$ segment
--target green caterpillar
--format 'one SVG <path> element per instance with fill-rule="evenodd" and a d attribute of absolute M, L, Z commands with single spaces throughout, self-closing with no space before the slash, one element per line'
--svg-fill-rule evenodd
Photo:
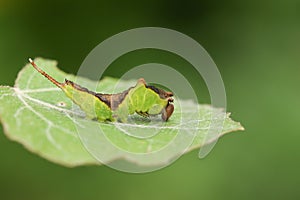
<path fill-rule="evenodd" d="M 161 114 L 162 120 L 167 122 L 174 110 L 174 105 L 170 103 L 173 102 L 173 93 L 165 91 L 156 87 L 147 85 L 144 79 L 140 78 L 135 86 L 128 89 L 120 93 L 114 94 L 104 94 L 91 91 L 73 82 L 66 79 L 64 83 L 60 83 L 37 66 L 32 59 L 29 59 L 30 63 L 35 69 L 63 91 L 67 96 L 85 112 L 87 118 L 103 122 L 106 121 L 113 121 L 126 122 L 129 115 L 136 113 L 144 117 L 147 117 Z"/>

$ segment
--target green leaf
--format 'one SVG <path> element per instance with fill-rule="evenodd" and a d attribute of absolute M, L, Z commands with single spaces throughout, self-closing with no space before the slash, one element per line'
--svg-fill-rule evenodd
<path fill-rule="evenodd" d="M 102 123 L 85 119 L 83 112 L 66 97 L 63 92 L 35 71 L 28 63 L 20 72 L 14 87 L 0 86 L 0 118 L 7 137 L 22 144 L 29 150 L 53 162 L 67 166 L 74 166 L 90 164 L 99 164 L 96 158 L 105 163 L 118 159 L 124 159 L 142 165 L 158 165 L 165 162 L 175 156 L 199 147 L 215 140 L 220 136 L 226 133 L 243 129 L 240 123 L 232 121 L 227 113 L 225 117 L 223 111 L 207 105 L 199 105 L 191 101 L 175 99 L 175 109 L 174 113 L 168 122 L 162 122 L 158 117 L 149 120 L 133 115 L 127 123 Z M 57 69 L 55 61 L 39 58 L 34 61 L 49 74 L 62 82 L 66 77 L 92 90 L 96 88 L 97 92 L 110 93 L 124 90 L 134 85 L 136 81 L 125 81 L 106 77 L 98 83 L 84 78 L 67 74 Z M 211 127 L 212 120 L 224 123 L 221 133 L 210 139 L 206 137 Z M 139 156 L 148 153 L 158 154 L 154 157 L 146 158 Z M 108 141 L 114 147 L 108 147 L 104 140 Z M 169 150 L 160 151 L 168 146 Z M 169 151 L 173 153 L 170 158 Z"/>

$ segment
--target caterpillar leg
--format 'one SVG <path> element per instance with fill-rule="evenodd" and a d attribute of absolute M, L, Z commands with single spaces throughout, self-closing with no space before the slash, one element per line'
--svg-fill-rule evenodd
<path fill-rule="evenodd" d="M 149 117 L 149 114 L 147 112 L 137 111 L 136 112 L 136 113 L 144 117 Z"/>

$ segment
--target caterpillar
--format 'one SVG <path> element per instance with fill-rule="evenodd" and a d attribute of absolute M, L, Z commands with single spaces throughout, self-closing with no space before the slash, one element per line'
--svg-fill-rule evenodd
<path fill-rule="evenodd" d="M 162 121 L 168 121 L 174 110 L 173 99 L 173 93 L 147 84 L 143 78 L 138 79 L 137 84 L 120 93 L 110 94 L 96 93 L 73 82 L 66 79 L 63 83 L 59 82 L 36 65 L 34 61 L 29 58 L 29 61 L 36 70 L 64 92 L 67 97 L 69 98 L 83 110 L 87 118 L 101 122 L 110 121 L 126 122 L 129 115 L 136 113 L 141 116 L 146 117 L 157 115 L 161 115 Z"/>

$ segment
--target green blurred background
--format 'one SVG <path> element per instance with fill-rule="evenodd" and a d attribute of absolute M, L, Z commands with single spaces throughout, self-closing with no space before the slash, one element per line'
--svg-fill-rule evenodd
<path fill-rule="evenodd" d="M 128 174 L 116 171 L 104 166 L 79 167 L 71 169 L 58 166 L 30 153 L 19 144 L 9 141 L 0 129 L 0 199 L 7 199 L 118 199 L 276 199 L 300 199 L 300 149 L 299 145 L 300 137 L 299 117 L 300 109 L 299 79 L 300 71 L 300 0 L 284 0 L 272 1 L 268 0 L 222 1 L 174 1 L 170 0 L 138 1 L 64 1 L 55 0 L 49 1 L 32 1 L 0 0 L 0 85 L 13 85 L 17 74 L 29 57 L 41 56 L 58 60 L 60 68 L 74 74 L 89 51 L 102 41 L 119 32 L 138 27 L 155 26 L 174 29 L 188 35 L 198 41 L 210 54 L 218 66 L 223 78 L 227 93 L 228 110 L 232 112 L 232 118 L 242 122 L 247 131 L 229 134 L 221 138 L 211 153 L 200 161 L 197 156 L 198 151 L 194 151 L 182 157 L 172 165 L 159 171 L 147 174 Z M 174 66 L 180 62 L 163 56 L 157 52 L 150 51 L 145 53 L 137 52 L 137 56 L 129 55 L 114 62 L 115 66 L 123 65 L 129 68 L 146 61 L 158 61 L 163 60 L 168 64 Z M 107 75 L 119 77 L 123 71 L 116 67 L 107 71 Z M 200 101 L 204 103 L 210 102 L 206 92 L 200 93 Z M 194 80 L 194 86 L 205 92 L 205 87 L 198 85 Z M 186 66 L 187 77 L 191 70 Z"/>

